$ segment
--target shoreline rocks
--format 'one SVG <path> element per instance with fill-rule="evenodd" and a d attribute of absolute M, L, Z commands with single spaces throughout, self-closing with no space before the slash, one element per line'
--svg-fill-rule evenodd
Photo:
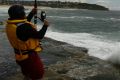
<path fill-rule="evenodd" d="M 44 49 L 42 53 L 40 55 L 44 63 L 45 67 L 45 75 L 43 80 L 120 80 L 120 75 L 118 70 L 111 64 L 105 61 L 95 57 L 87 55 L 88 49 L 80 47 L 76 47 L 72 45 L 68 44 L 67 43 L 54 40 L 53 40 L 49 38 L 44 38 L 42 42 L 42 45 Z M 21 73 L 20 68 L 15 62 L 14 57 L 14 53 L 12 53 L 12 50 L 10 46 L 6 37 L 5 33 L 1 32 L 0 33 L 1 33 L 0 38 L 1 36 L 0 43 L 0 51 L 1 51 L 0 55 L 1 59 L 0 68 L 0 80 L 23 80 L 23 77 Z"/>

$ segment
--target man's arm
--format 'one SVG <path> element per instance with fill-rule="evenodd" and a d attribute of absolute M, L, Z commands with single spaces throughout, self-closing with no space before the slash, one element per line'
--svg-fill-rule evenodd
<path fill-rule="evenodd" d="M 47 21 L 45 19 L 44 24 L 41 30 L 39 31 L 35 30 L 37 29 L 32 28 L 32 26 L 30 24 L 26 23 L 18 27 L 17 26 L 17 30 L 16 33 L 18 38 L 23 41 L 27 41 L 29 38 L 42 39 L 44 36 L 47 30 L 47 28 L 49 25 Z"/>
<path fill-rule="evenodd" d="M 29 13 L 27 17 L 27 21 L 29 21 L 29 23 L 32 19 L 36 11 L 36 8 L 33 8 L 31 12 Z"/>

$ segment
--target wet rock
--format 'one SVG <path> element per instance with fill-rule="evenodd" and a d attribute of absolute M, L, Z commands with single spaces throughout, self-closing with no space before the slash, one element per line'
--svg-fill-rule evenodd
<path fill-rule="evenodd" d="M 120 79 L 119 74 L 119 73 L 114 67 L 113 68 L 111 64 L 109 64 L 106 62 L 94 57 L 88 57 L 84 56 L 86 57 L 74 58 L 74 57 L 69 59 L 65 61 L 60 61 L 55 64 L 50 65 L 48 68 L 48 70 L 51 70 L 59 74 L 60 75 L 64 75 L 74 80 L 118 80 Z M 69 80 L 68 78 L 67 80 Z M 99 78 L 101 79 L 98 79 Z"/>

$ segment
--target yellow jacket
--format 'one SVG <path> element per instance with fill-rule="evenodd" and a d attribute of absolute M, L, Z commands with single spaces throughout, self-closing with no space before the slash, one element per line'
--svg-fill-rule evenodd
<path fill-rule="evenodd" d="M 9 20 L 7 21 L 6 30 L 7 36 L 9 41 L 13 48 L 14 48 L 20 51 L 21 54 L 19 55 L 20 54 L 15 54 L 17 60 L 19 60 L 20 61 L 25 59 L 29 56 L 27 55 L 23 55 L 22 52 L 23 50 L 27 50 L 25 51 L 29 50 L 27 51 L 32 50 L 37 52 L 42 50 L 41 46 L 39 44 L 39 39 L 36 39 L 30 38 L 26 41 L 23 41 L 18 38 L 17 37 L 16 33 L 17 25 L 15 24 L 22 23 L 26 23 L 31 24 L 32 27 L 36 29 L 36 28 L 33 24 L 29 22 L 25 19 L 21 20 Z M 25 58 L 23 57 L 26 56 Z"/>

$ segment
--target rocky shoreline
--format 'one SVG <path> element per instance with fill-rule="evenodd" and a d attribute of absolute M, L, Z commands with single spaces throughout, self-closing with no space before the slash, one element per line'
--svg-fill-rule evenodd
<path fill-rule="evenodd" d="M 87 55 L 88 49 L 81 47 L 76 47 L 72 45 L 66 43 L 53 40 L 49 38 L 44 38 L 42 42 L 42 45 L 44 49 L 42 53 L 40 55 L 44 63 L 45 67 L 45 75 L 43 80 L 120 80 L 120 75 L 118 70 L 111 64 L 98 58 L 91 56 Z M 23 77 L 20 71 L 20 69 L 18 65 L 16 65 L 14 58 L 14 54 L 9 44 L 5 34 L 4 32 L 0 32 L 0 69 L 0 80 L 23 80 Z"/>

